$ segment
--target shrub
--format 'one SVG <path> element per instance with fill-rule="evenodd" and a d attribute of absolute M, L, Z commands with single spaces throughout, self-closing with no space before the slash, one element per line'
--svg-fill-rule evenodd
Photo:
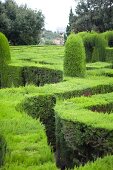
<path fill-rule="evenodd" d="M 105 55 L 105 49 L 107 46 L 107 42 L 105 38 L 100 34 L 96 34 L 98 35 L 95 35 L 94 41 L 94 45 L 98 53 L 98 55 L 96 52 L 94 57 L 93 55 L 94 59 L 98 59 L 95 61 L 105 61 L 105 57 L 106 53 Z"/>
<path fill-rule="evenodd" d="M 85 63 L 85 50 L 82 39 L 79 35 L 75 35 L 73 32 L 68 38 L 66 42 L 65 49 L 64 67 L 64 73 L 66 76 L 77 77 L 75 76 L 80 77 L 84 77 L 86 68 Z"/>
<path fill-rule="evenodd" d="M 95 36 L 95 34 L 93 33 L 88 33 L 83 37 L 84 47 L 85 45 L 86 58 L 86 62 L 92 62 L 92 55 L 95 44 L 94 40 Z"/>
<path fill-rule="evenodd" d="M 0 166 L 3 165 L 4 161 L 5 154 L 6 150 L 6 143 L 3 137 L 3 136 L 0 135 Z"/>
<path fill-rule="evenodd" d="M 113 31 L 107 31 L 102 34 L 103 36 L 107 41 L 107 43 L 109 47 L 113 47 Z"/>
<path fill-rule="evenodd" d="M 8 64 L 11 60 L 10 52 L 9 48 L 9 44 L 7 39 L 4 34 L 0 33 L 0 61 L 1 65 L 6 64 Z"/>
<path fill-rule="evenodd" d="M 85 37 L 84 35 L 83 38 L 84 43 L 86 54 L 86 61 L 89 62 L 104 61 L 105 61 L 105 49 L 107 45 L 107 42 L 105 38 L 100 34 L 98 34 L 94 32 L 90 33 L 86 33 Z"/>
<path fill-rule="evenodd" d="M 108 62 L 112 62 L 113 64 L 113 48 L 107 47 L 106 50 L 106 61 Z"/>

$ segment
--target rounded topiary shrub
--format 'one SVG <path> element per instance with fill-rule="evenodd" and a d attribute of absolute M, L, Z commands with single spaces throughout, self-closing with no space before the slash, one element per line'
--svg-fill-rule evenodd
<path fill-rule="evenodd" d="M 84 77 L 85 75 L 86 66 L 85 59 L 86 61 L 85 54 L 85 50 L 84 45 L 82 39 L 79 35 L 75 35 L 73 32 L 67 39 L 65 46 L 65 50 L 64 65 L 64 73 L 66 76 L 77 77 Z"/>
<path fill-rule="evenodd" d="M 10 64 L 11 58 L 10 53 L 8 40 L 7 39 L 4 34 L 0 32 L 0 60 L 1 66 L 4 65 L 8 64 L 9 62 Z"/>

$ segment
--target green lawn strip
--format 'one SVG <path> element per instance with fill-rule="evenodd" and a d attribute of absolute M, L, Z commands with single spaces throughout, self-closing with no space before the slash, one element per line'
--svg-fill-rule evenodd
<path fill-rule="evenodd" d="M 49 84 L 39 88 L 38 91 L 41 92 L 49 94 L 53 94 L 57 96 L 57 97 L 64 98 L 70 98 L 75 96 L 86 95 L 86 96 L 89 95 L 101 93 L 104 93 L 113 91 L 112 89 L 113 85 L 113 79 L 108 77 L 100 76 L 88 76 L 85 78 L 70 78 L 66 77 L 63 82 L 62 82 L 55 84 Z"/>
<path fill-rule="evenodd" d="M 86 65 L 87 69 L 90 69 L 88 70 L 92 69 L 91 70 L 94 69 L 108 68 L 112 68 L 112 63 L 102 62 L 95 62 L 93 63 L 87 63 Z"/>
<path fill-rule="evenodd" d="M 49 68 L 55 69 L 59 70 L 58 69 L 62 70 L 63 61 L 64 51 L 64 47 L 62 46 L 31 46 L 24 46 L 12 47 L 11 45 L 10 50 L 11 48 L 12 63 L 16 64 L 19 63 L 23 65 L 32 65 Z M 49 63 L 48 64 L 44 64 L 45 63 Z M 29 54 L 28 52 L 29 50 Z M 40 63 L 44 63 L 42 64 Z"/>
<path fill-rule="evenodd" d="M 95 162 L 88 163 L 84 166 L 78 167 L 80 168 L 75 167 L 74 170 L 113 170 L 113 156 L 105 156 L 107 157 L 97 159 Z"/>
<path fill-rule="evenodd" d="M 13 89 L 8 89 L 0 90 L 0 134 L 3 135 L 7 145 L 7 149 L 6 151 L 4 165 L 2 169 L 30 169 L 33 165 L 33 169 L 38 169 L 38 165 L 40 169 L 46 164 L 50 167 L 56 168 L 53 154 L 51 152 L 50 146 L 48 146 L 47 142 L 47 138 L 44 129 L 43 125 L 37 120 L 34 119 L 23 112 L 20 112 L 18 106 L 18 102 L 19 103 L 27 96 L 26 89 L 22 88 L 15 89 L 11 88 Z"/>

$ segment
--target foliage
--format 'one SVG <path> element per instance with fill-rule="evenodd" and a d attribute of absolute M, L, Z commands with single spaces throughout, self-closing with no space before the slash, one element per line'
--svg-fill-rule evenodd
<path fill-rule="evenodd" d="M 113 23 L 112 19 L 113 15 L 113 2 L 110 0 L 94 0 L 96 1 L 88 0 L 79 0 L 75 8 L 75 13 L 72 18 L 74 19 L 69 22 L 70 24 L 70 26 L 68 30 L 70 30 L 69 34 L 73 29 L 74 31 L 74 32 L 89 31 L 94 30 L 99 32 L 103 32 L 107 30 L 112 30 L 113 28 Z M 68 32 L 67 30 L 67 34 L 68 36 Z M 73 28 L 74 25 L 74 30 Z"/>
<path fill-rule="evenodd" d="M 80 35 L 83 39 L 84 44 L 86 53 L 86 61 L 89 62 L 105 61 L 106 56 L 105 49 L 107 46 L 107 42 L 105 38 L 100 34 L 99 34 L 96 32 L 81 32 L 77 34 Z"/>
<path fill-rule="evenodd" d="M 83 42 L 80 36 L 73 34 L 71 34 L 68 38 L 65 45 L 65 49 L 64 66 L 64 73 L 66 76 L 77 77 L 84 77 L 85 75 L 85 51 L 84 47 Z"/>
<path fill-rule="evenodd" d="M 61 162 L 67 167 L 72 167 L 75 163 L 77 166 L 92 160 L 94 161 L 97 157 L 101 157 L 106 155 L 109 154 L 113 154 L 112 148 L 113 144 L 113 138 L 112 123 L 113 113 L 112 115 L 113 109 L 113 93 L 108 93 L 110 94 L 103 94 L 87 97 L 78 97 L 66 100 L 62 102 L 62 101 L 58 102 L 56 107 L 57 117 L 58 121 L 56 134 L 57 134 L 57 140 L 58 146 L 57 144 L 58 149 L 57 149 L 59 153 Z M 87 93 L 88 95 L 88 91 L 87 89 Z M 60 129 L 58 129 L 59 126 Z"/>
<path fill-rule="evenodd" d="M 0 33 L 0 65 L 3 66 L 5 64 L 7 64 L 11 62 L 11 58 L 10 53 L 9 44 L 7 39 L 4 34 Z"/>
<path fill-rule="evenodd" d="M 85 166 L 75 167 L 74 170 L 112 170 L 113 168 L 113 162 L 112 164 L 113 160 L 113 156 L 112 155 L 108 155 L 110 156 L 107 156 L 103 158 L 99 158 L 94 162 L 87 163 Z"/>
<path fill-rule="evenodd" d="M 7 145 L 5 156 L 5 162 L 4 166 L 0 169 L 4 169 L 11 170 L 19 169 L 23 170 L 28 169 L 34 169 L 32 170 L 38 169 L 43 170 L 47 166 L 48 169 L 57 169 L 55 165 L 54 158 L 53 154 L 50 147 L 47 143 L 47 138 L 45 132 L 44 126 L 40 123 L 39 119 L 34 119 L 22 111 L 21 112 L 19 107 L 20 107 L 19 103 L 21 103 L 25 98 L 29 94 L 31 97 L 33 95 L 33 91 L 32 87 L 28 90 L 27 86 L 26 88 L 19 87 L 21 88 L 15 89 L 17 88 L 5 89 L 1 90 L 0 93 L 0 134 L 3 135 Z M 36 95 L 38 95 L 36 91 L 35 90 Z M 0 152 L 1 150 L 1 144 L 0 146 Z M 1 143 L 1 138 L 0 141 Z M 2 147 L 4 146 L 3 144 Z M 0 159 L 1 161 L 1 156 Z"/>
<path fill-rule="evenodd" d="M 107 31 L 102 34 L 103 36 L 107 41 L 107 43 L 109 47 L 113 47 L 113 31 Z"/>
<path fill-rule="evenodd" d="M 2 8 L 1 14 L 0 17 L 0 31 L 4 33 L 8 38 L 8 39 L 11 43 L 15 45 L 22 44 L 38 44 L 40 40 L 40 37 L 42 29 L 44 25 L 44 17 L 41 11 L 35 11 L 28 8 L 27 8 L 26 4 L 25 6 L 18 6 L 15 1 L 11 0 L 6 0 L 4 3 L 0 2 L 0 8 Z"/>
<path fill-rule="evenodd" d="M 52 147 L 55 151 L 56 147 L 55 128 L 55 116 L 54 107 L 56 103 L 56 101 L 55 97 L 51 96 L 47 96 L 41 95 L 43 96 L 35 96 L 28 98 L 27 99 L 23 101 L 22 106 L 23 110 L 28 113 L 28 114 L 34 118 L 38 119 L 39 117 L 40 119 L 40 121 L 45 125 L 47 138 L 48 138 L 48 142 Z"/>
<path fill-rule="evenodd" d="M 107 62 L 111 62 L 113 65 L 113 48 L 107 47 L 106 50 L 106 60 Z"/>

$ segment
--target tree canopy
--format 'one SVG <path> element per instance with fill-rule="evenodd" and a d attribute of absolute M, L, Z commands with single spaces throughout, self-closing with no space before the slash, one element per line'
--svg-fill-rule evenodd
<path fill-rule="evenodd" d="M 88 31 L 92 31 L 92 30 L 100 32 L 103 32 L 107 30 L 112 30 L 113 28 L 113 0 L 78 0 L 78 3 L 75 9 L 75 13 L 74 15 L 72 9 L 70 10 L 69 19 L 69 23 L 67 27 L 67 34 L 68 36 L 71 31 L 77 32 Z"/>
<path fill-rule="evenodd" d="M 18 6 L 15 1 L 11 0 L 5 0 L 5 1 L 3 4 L 0 0 L 0 32 L 4 33 L 7 37 L 11 44 L 18 45 L 38 44 L 40 40 L 40 36 L 44 26 L 44 17 L 41 11 L 32 10 L 25 5 L 23 6 Z"/>

